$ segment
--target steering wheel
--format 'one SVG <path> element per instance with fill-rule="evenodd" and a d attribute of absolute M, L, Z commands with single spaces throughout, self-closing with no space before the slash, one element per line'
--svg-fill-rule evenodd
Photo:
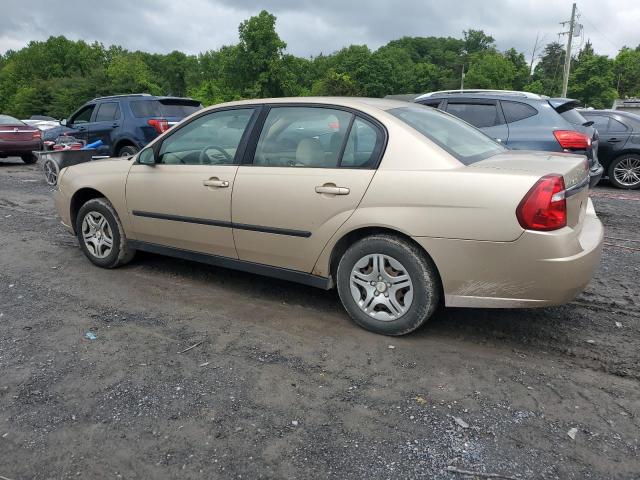
<path fill-rule="evenodd" d="M 215 150 L 219 152 L 229 163 L 233 163 L 233 158 L 229 155 L 227 151 L 221 147 L 216 145 L 208 145 L 202 149 L 199 155 L 199 164 L 211 164 L 211 157 L 206 153 L 210 150 Z"/>

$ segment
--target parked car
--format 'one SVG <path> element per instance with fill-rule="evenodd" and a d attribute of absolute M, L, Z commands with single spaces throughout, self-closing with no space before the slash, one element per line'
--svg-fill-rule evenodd
<path fill-rule="evenodd" d="M 611 183 L 618 188 L 631 189 L 640 189 L 640 116 L 635 114 L 620 110 L 591 110 L 581 110 L 582 116 L 593 122 L 599 133 L 600 138 L 598 152 L 598 156 Z"/>
<path fill-rule="evenodd" d="M 577 153 L 586 155 L 589 161 L 590 185 L 595 186 L 603 175 L 603 169 L 597 159 L 598 145 L 598 133 L 576 109 L 581 104 L 577 100 L 562 98 L 552 98 L 526 92 L 497 90 L 451 90 L 424 94 L 415 98 L 415 102 L 448 112 L 468 122 L 502 143 L 511 149 Z"/>
<path fill-rule="evenodd" d="M 411 103 L 378 99 L 322 98 L 285 98 L 235 102 L 207 108 L 159 137 L 133 158 L 100 160 L 61 169 L 55 202 L 63 223 L 76 234 L 85 256 L 99 267 L 112 268 L 130 261 L 137 249 L 309 284 L 327 290 L 335 285 L 346 311 L 359 325 L 381 334 L 402 335 L 422 326 L 439 304 L 460 307 L 535 307 L 566 303 L 587 285 L 599 261 L 604 231 L 588 196 L 589 179 L 586 158 L 573 154 L 512 151 L 452 115 Z"/>
<path fill-rule="evenodd" d="M 60 126 L 60 122 L 52 117 L 37 115 L 33 115 L 28 119 L 21 120 L 24 123 L 36 127 L 42 131 L 48 130 L 52 128 Z"/>
<path fill-rule="evenodd" d="M 118 156 L 132 156 L 152 140 L 187 116 L 202 108 L 201 102 L 188 98 L 151 96 L 147 94 L 136 94 L 134 95 L 120 95 L 96 98 L 82 106 L 67 119 L 62 121 L 60 127 L 47 130 L 43 135 L 45 142 L 54 141 L 61 135 L 69 135 L 83 140 L 89 144 L 101 139 L 103 144 L 97 151 L 97 155 Z"/>
<path fill-rule="evenodd" d="M 621 111 L 631 113 L 638 115 L 640 114 L 640 98 L 634 98 L 630 99 L 616 99 L 613 104 L 612 109 L 617 111 Z"/>
<path fill-rule="evenodd" d="M 30 126 L 15 118 L 7 115 L 0 115 L 0 158 L 5 158 L 9 156 L 19 156 L 24 162 L 29 164 L 37 161 L 37 157 L 32 152 L 41 150 L 42 146 L 41 132 L 37 127 Z"/>

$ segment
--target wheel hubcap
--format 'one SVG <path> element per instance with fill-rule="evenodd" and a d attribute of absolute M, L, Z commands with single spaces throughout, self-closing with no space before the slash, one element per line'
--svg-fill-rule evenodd
<path fill-rule="evenodd" d="M 622 185 L 631 187 L 640 183 L 640 159 L 634 158 L 625 158 L 616 164 L 614 168 L 614 175 L 616 180 Z"/>
<path fill-rule="evenodd" d="M 405 314 L 411 306 L 413 298 L 413 286 L 411 278 L 403 265 L 392 257 L 382 254 L 372 254 L 362 257 L 354 266 L 350 275 L 350 289 L 353 299 L 363 312 L 377 320 L 386 321 L 394 320 Z"/>
<path fill-rule="evenodd" d="M 113 246 L 113 236 L 109 225 L 105 217 L 100 212 L 90 211 L 84 218 L 82 224 L 82 235 L 85 245 L 91 254 L 98 258 L 105 258 L 111 253 Z"/>

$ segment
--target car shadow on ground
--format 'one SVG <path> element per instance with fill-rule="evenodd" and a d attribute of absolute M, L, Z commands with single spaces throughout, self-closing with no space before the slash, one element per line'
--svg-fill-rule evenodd
<path fill-rule="evenodd" d="M 576 311 L 575 305 L 548 308 L 520 309 L 439 308 L 425 325 L 405 338 L 411 339 L 434 338 L 464 339 L 476 343 L 490 343 L 496 341 L 502 344 L 509 344 L 516 349 L 531 345 L 568 342 L 581 322 L 582 315 Z M 190 281 L 224 289 L 262 300 L 297 306 L 327 313 L 337 319 L 341 317 L 347 325 L 351 322 L 342 305 L 335 289 L 327 291 L 291 282 L 262 276 L 144 252 L 139 253 L 130 268 L 142 268 L 171 276 L 181 276 Z"/>

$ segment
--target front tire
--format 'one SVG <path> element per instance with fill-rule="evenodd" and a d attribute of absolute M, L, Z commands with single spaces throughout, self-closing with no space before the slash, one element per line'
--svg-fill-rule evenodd
<path fill-rule="evenodd" d="M 364 238 L 352 245 L 341 258 L 337 270 L 337 289 L 342 302 L 349 315 L 359 326 L 376 333 L 394 336 L 404 335 L 421 327 L 431 316 L 439 304 L 441 287 L 436 268 L 432 261 L 419 247 L 392 235 L 380 234 Z"/>
<path fill-rule="evenodd" d="M 139 149 L 132 145 L 125 145 L 119 149 L 117 156 L 120 157 L 128 158 L 133 156 L 138 153 Z"/>
<path fill-rule="evenodd" d="M 76 233 L 81 248 L 89 260 L 96 265 L 103 268 L 113 268 L 129 263 L 135 254 L 135 250 L 128 247 L 125 233 L 116 211 L 106 198 L 96 198 L 88 201 L 80 208 L 76 221 Z"/>
<path fill-rule="evenodd" d="M 611 183 L 618 188 L 625 189 L 636 189 L 640 188 L 640 155 L 634 154 L 624 154 L 614 160 L 609 167 L 608 176 Z"/>

